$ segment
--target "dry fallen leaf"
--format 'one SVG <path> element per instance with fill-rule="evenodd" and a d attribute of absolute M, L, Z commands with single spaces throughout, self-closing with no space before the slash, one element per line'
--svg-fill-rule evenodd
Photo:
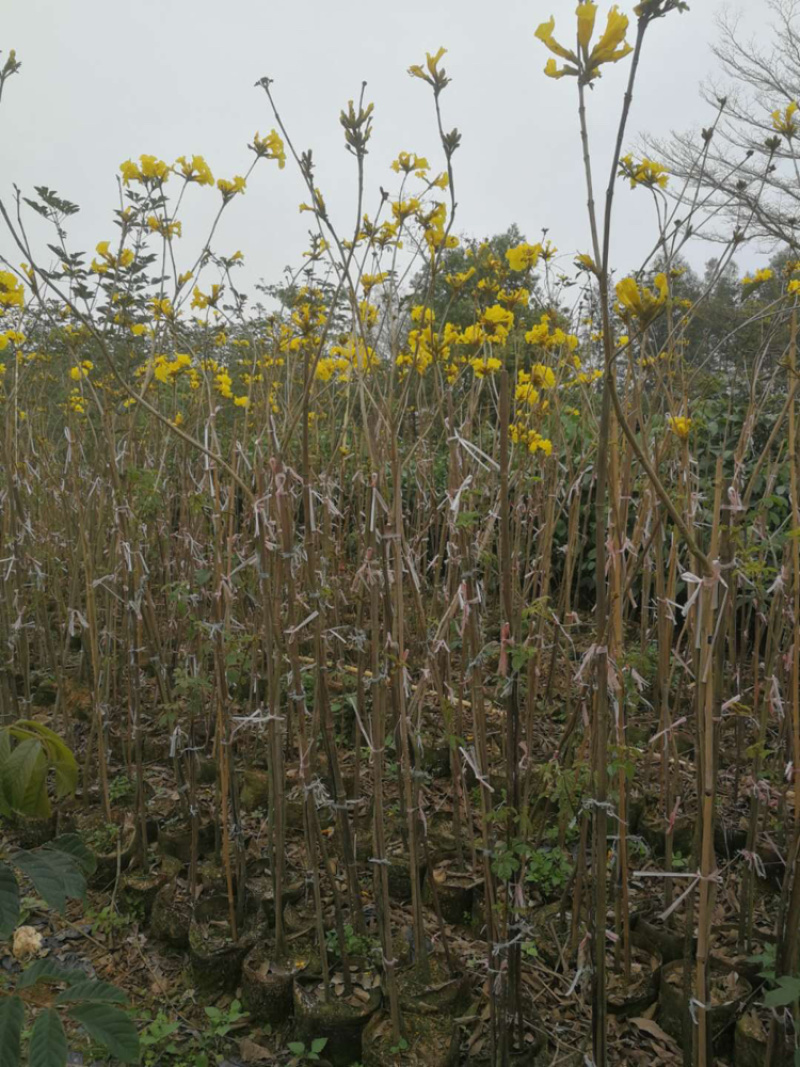
<path fill-rule="evenodd" d="M 244 1063 L 253 1064 L 273 1062 L 274 1058 L 273 1054 L 270 1050 L 259 1045 L 248 1037 L 243 1037 L 239 1044 L 239 1057 Z"/>
<path fill-rule="evenodd" d="M 673 1040 L 657 1023 L 650 1019 L 642 1017 L 632 1017 L 630 1022 L 653 1037 L 662 1042 L 671 1045 L 675 1044 Z"/>

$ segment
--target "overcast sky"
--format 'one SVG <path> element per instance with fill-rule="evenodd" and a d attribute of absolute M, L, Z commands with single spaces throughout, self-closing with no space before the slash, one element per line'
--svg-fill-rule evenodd
<path fill-rule="evenodd" d="M 406 70 L 443 44 L 448 50 L 444 63 L 453 81 L 442 97 L 446 128 L 458 126 L 464 138 L 455 159 L 459 232 L 482 237 L 503 230 L 514 221 L 534 241 L 544 226 L 562 253 L 589 249 L 573 80 L 553 81 L 541 73 L 548 54 L 532 33 L 552 13 L 566 41 L 574 32 L 575 0 L 410 0 L 396 5 L 377 0 L 226 0 L 136 0 L 28 0 L 6 6 L 0 30 L 0 49 L 16 48 L 24 68 L 7 86 L 0 110 L 0 195 L 7 200 L 13 182 L 27 192 L 44 183 L 82 207 L 70 225 L 72 249 L 93 250 L 98 240 L 116 238 L 111 215 L 118 202 L 115 175 L 122 160 L 150 152 L 171 162 L 179 154 L 204 154 L 217 178 L 244 172 L 252 157 L 246 146 L 257 128 L 263 133 L 273 125 L 264 92 L 253 85 L 261 75 L 272 76 L 278 104 L 298 149 L 313 148 L 319 184 L 343 229 L 353 225 L 354 161 L 344 150 L 338 112 L 367 80 L 367 97 L 376 107 L 367 174 L 367 209 L 374 212 L 380 184 L 394 191 L 396 177 L 388 167 L 399 150 L 415 151 L 440 164 L 430 90 Z M 631 117 L 629 143 L 641 132 L 705 125 L 710 117 L 697 86 L 714 62 L 710 51 L 719 4 L 713 0 L 693 0 L 691 12 L 657 21 L 650 30 Z M 213 248 L 226 256 L 239 249 L 245 254 L 248 280 L 275 281 L 286 264 L 297 264 L 307 244 L 308 217 L 297 212 L 306 192 L 291 162 L 282 172 L 272 163 L 258 167 L 245 193 L 226 211 Z M 634 268 L 654 237 L 648 194 L 621 187 L 612 261 L 618 269 Z M 617 121 L 627 63 L 607 69 L 590 98 L 591 135 L 598 162 L 598 187 L 604 189 L 608 146 Z M 218 192 L 193 186 L 186 212 L 182 267 L 218 205 Z M 747 0 L 746 18 L 754 23 L 766 12 L 766 0 Z M 10 254 L 7 236 L 0 233 L 0 250 Z"/>

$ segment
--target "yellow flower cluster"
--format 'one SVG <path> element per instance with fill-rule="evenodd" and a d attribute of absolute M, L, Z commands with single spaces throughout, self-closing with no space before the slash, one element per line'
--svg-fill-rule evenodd
<path fill-rule="evenodd" d="M 191 356 L 183 353 L 176 353 L 173 359 L 161 354 L 156 355 L 153 362 L 154 368 L 154 378 L 163 384 L 173 385 L 181 372 L 190 368 L 191 364 Z"/>
<path fill-rule="evenodd" d="M 799 129 L 794 117 L 798 109 L 798 105 L 796 101 L 791 101 L 784 110 L 778 109 L 772 113 L 772 124 L 775 131 L 781 134 L 791 141 Z"/>
<path fill-rule="evenodd" d="M 151 155 L 140 155 L 138 165 L 129 159 L 121 164 L 119 168 L 122 176 L 124 186 L 130 185 L 131 181 L 136 181 L 146 185 L 150 184 L 157 185 L 163 184 L 168 180 L 171 169 L 167 163 Z"/>
<path fill-rule="evenodd" d="M 555 21 L 551 16 L 550 21 L 540 24 L 534 35 L 552 52 L 560 58 L 566 60 L 566 65 L 559 68 L 554 58 L 548 59 L 544 73 L 549 77 L 580 76 L 588 83 L 602 74 L 600 67 L 605 64 L 619 61 L 631 52 L 633 48 L 624 41 L 629 21 L 627 16 L 619 12 L 615 4 L 608 13 L 606 29 L 594 47 L 590 49 L 597 11 L 597 3 L 583 2 L 576 8 L 578 45 L 577 50 L 570 50 L 561 45 L 554 37 Z"/>
<path fill-rule="evenodd" d="M 276 130 L 272 129 L 269 134 L 262 138 L 257 130 L 251 147 L 258 157 L 274 160 L 278 162 L 279 169 L 284 169 L 286 161 L 286 156 L 284 143 Z"/>
<path fill-rule="evenodd" d="M 430 166 L 427 160 L 423 157 L 418 156 L 414 153 L 406 152 L 400 152 L 397 158 L 391 163 L 391 169 L 397 173 L 403 172 L 407 174 L 413 171 L 417 177 L 424 177 L 426 172 Z"/>
<path fill-rule="evenodd" d="M 466 271 L 454 273 L 449 273 L 445 275 L 445 280 L 452 289 L 457 292 L 464 288 L 476 273 L 476 267 L 469 267 Z"/>
<path fill-rule="evenodd" d="M 458 246 L 460 240 L 454 235 L 446 232 L 447 215 L 446 204 L 437 202 L 432 211 L 419 215 L 419 222 L 423 226 L 424 238 L 432 257 L 440 248 L 452 249 Z"/>
<path fill-rule="evenodd" d="M 25 343 L 26 338 L 24 334 L 17 330 L 11 329 L 0 333 L 0 351 L 4 350 L 10 343 L 19 346 Z M 18 353 L 18 361 L 22 355 Z"/>
<path fill-rule="evenodd" d="M 86 402 L 80 391 L 76 388 L 72 390 L 67 399 L 67 403 L 70 410 L 76 414 L 82 415 L 85 414 L 86 408 Z"/>
<path fill-rule="evenodd" d="M 77 382 L 88 377 L 93 367 L 93 363 L 88 360 L 84 360 L 72 367 L 69 373 L 71 379 Z"/>
<path fill-rule="evenodd" d="M 150 305 L 154 318 L 158 320 L 163 318 L 168 319 L 174 318 L 174 309 L 170 300 L 166 298 L 151 298 Z"/>
<path fill-rule="evenodd" d="M 616 287 L 616 292 L 619 303 L 618 310 L 622 316 L 638 318 L 642 325 L 646 325 L 657 315 L 669 296 L 669 286 L 666 274 L 662 272 L 656 275 L 654 281 L 655 289 L 651 291 L 645 287 L 640 288 L 633 276 L 626 278 L 619 282 Z"/>
<path fill-rule="evenodd" d="M 95 248 L 101 259 L 93 258 L 90 269 L 97 274 L 104 274 L 110 270 L 126 269 L 133 264 L 135 257 L 134 250 L 123 248 L 117 257 L 110 252 L 110 242 L 101 240 Z"/>
<path fill-rule="evenodd" d="M 23 308 L 24 304 L 24 291 L 22 282 L 18 280 L 14 274 L 8 271 L 0 270 L 0 314 L 4 308 L 13 307 Z"/>
<path fill-rule="evenodd" d="M 538 324 L 534 325 L 530 330 L 525 333 L 525 339 L 528 343 L 551 349 L 566 347 L 569 352 L 573 352 L 578 348 L 579 342 L 578 336 L 574 334 L 569 334 L 560 327 L 551 330 L 549 313 L 543 313 Z"/>
<path fill-rule="evenodd" d="M 526 445 L 529 452 L 533 453 L 540 451 L 548 456 L 552 454 L 552 441 L 544 437 L 535 430 L 527 427 L 519 423 L 509 426 L 509 434 L 513 443 Z"/>
<path fill-rule="evenodd" d="M 416 63 L 407 70 L 410 75 L 425 81 L 432 86 L 437 94 L 450 82 L 444 70 L 438 68 L 438 64 L 447 50 L 441 46 L 438 51 L 433 55 L 426 53 L 426 69 Z"/>
<path fill-rule="evenodd" d="M 180 174 L 187 182 L 194 182 L 200 185 L 214 185 L 214 178 L 210 168 L 203 157 L 198 155 L 193 155 L 190 161 L 184 156 L 177 157 L 173 170 L 176 174 Z"/>
<path fill-rule="evenodd" d="M 214 373 L 215 385 L 217 391 L 223 398 L 230 399 L 234 398 L 232 387 L 233 382 L 227 368 L 222 367 Z"/>
<path fill-rule="evenodd" d="M 522 287 L 515 289 L 499 289 L 497 297 L 500 303 L 511 309 L 518 307 L 526 307 L 530 299 L 530 291 Z"/>
<path fill-rule="evenodd" d="M 430 320 L 424 328 L 411 330 L 408 336 L 406 350 L 397 357 L 397 366 L 414 368 L 421 376 L 435 360 L 444 363 L 449 360 L 452 346 L 459 342 L 460 335 L 457 327 L 447 322 L 441 332 L 436 332 Z"/>
<path fill-rule="evenodd" d="M 244 192 L 246 185 L 246 181 L 244 177 L 237 175 L 231 180 L 219 178 L 216 184 L 218 189 L 222 194 L 224 203 L 231 199 L 236 195 Z"/>
<path fill-rule="evenodd" d="M 684 440 L 688 438 L 690 433 L 692 421 L 689 417 L 683 416 L 668 416 L 668 426 L 672 433 Z"/>
<path fill-rule="evenodd" d="M 773 271 L 769 268 L 763 268 L 754 272 L 754 275 L 746 274 L 742 279 L 741 284 L 745 287 L 752 286 L 763 283 L 769 280 L 773 277 Z"/>
<path fill-rule="evenodd" d="M 375 275 L 365 274 L 361 275 L 361 284 L 365 294 L 368 298 L 372 288 L 381 285 L 389 278 L 389 272 L 381 272 Z"/>
<path fill-rule="evenodd" d="M 364 373 L 371 371 L 377 364 L 377 356 L 374 350 L 360 338 L 349 337 L 344 343 L 331 346 L 329 356 L 322 357 L 316 365 L 315 376 L 319 381 L 328 382 L 336 375 L 339 381 L 348 380 L 354 370 Z"/>
<path fill-rule="evenodd" d="M 524 271 L 535 267 L 542 252 L 542 248 L 541 244 L 531 245 L 527 243 L 524 243 L 509 249 L 505 253 L 510 269 L 516 272 Z"/>
<path fill-rule="evenodd" d="M 221 284 L 213 283 L 210 294 L 205 294 L 196 286 L 194 287 L 191 305 L 192 309 L 204 309 L 210 306 L 215 308 L 224 288 Z"/>
<path fill-rule="evenodd" d="M 157 232 L 166 239 L 170 240 L 175 236 L 182 237 L 182 223 L 179 221 L 169 221 L 165 219 L 160 219 L 154 215 L 150 215 L 147 219 L 147 223 L 151 232 Z"/>
<path fill-rule="evenodd" d="M 476 378 L 483 379 L 485 376 L 497 373 L 502 367 L 502 361 L 494 357 L 473 357 L 469 362 Z"/>
<path fill-rule="evenodd" d="M 651 188 L 658 187 L 663 189 L 667 186 L 669 178 L 666 168 L 661 164 L 645 157 L 637 162 L 630 153 L 620 158 L 620 176 L 628 179 L 632 189 L 639 185 L 644 185 Z"/>

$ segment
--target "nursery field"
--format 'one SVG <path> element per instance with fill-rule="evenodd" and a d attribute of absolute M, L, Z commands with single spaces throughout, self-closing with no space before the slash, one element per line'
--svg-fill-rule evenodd
<path fill-rule="evenodd" d="M 368 155 L 375 116 L 365 89 L 340 112 L 342 142 L 353 159 L 352 210 L 343 220 L 327 208 L 324 169 L 283 124 L 278 88 L 266 77 L 256 87 L 268 133 L 254 133 L 241 174 L 222 178 L 203 155 L 130 157 L 118 167 L 119 202 L 93 252 L 79 251 L 69 234 L 79 207 L 46 185 L 0 194 L 0 1067 L 137 1062 L 151 1067 L 549 1065 L 795 1065 L 800 1063 L 800 482 L 797 445 L 798 156 L 800 32 L 790 0 L 770 5 L 775 22 L 762 55 L 726 37 L 717 54 L 724 74 L 756 95 L 715 99 L 703 131 L 659 146 L 636 142 L 630 111 L 665 19 L 692 19 L 680 0 L 645 0 L 627 12 L 584 2 L 531 29 L 531 61 L 575 98 L 576 163 L 586 171 L 586 246 L 558 251 L 558 220 L 534 240 L 531 220 L 508 218 L 508 231 L 478 240 L 458 229 L 459 132 L 449 111 L 444 47 L 409 68 L 408 91 L 430 98 L 429 154 L 401 150 L 389 165 Z M 243 252 L 220 249 L 215 234 L 223 212 L 246 212 L 253 183 L 295 181 L 310 229 L 308 249 L 286 250 L 297 269 L 246 297 Z M 610 262 L 621 191 L 652 201 L 652 254 L 639 266 Z M 609 64 L 628 68 L 614 139 L 597 152 L 591 111 Z M 208 229 L 197 257 L 183 255 L 182 205 L 191 198 L 208 202 Z M 2 109 L 25 87 L 20 56 L 0 55 Z M 697 237 L 716 240 L 704 274 L 689 266 Z M 734 257 L 766 248 L 761 267 L 742 276 Z"/>

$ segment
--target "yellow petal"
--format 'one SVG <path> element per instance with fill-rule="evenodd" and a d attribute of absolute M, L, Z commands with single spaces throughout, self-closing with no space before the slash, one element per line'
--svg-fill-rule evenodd
<path fill-rule="evenodd" d="M 579 4 L 576 10 L 578 21 L 578 38 L 580 46 L 584 49 L 588 48 L 594 29 L 597 7 L 596 3 L 588 2 L 584 2 Z"/>
<path fill-rule="evenodd" d="M 540 24 L 535 33 L 535 37 L 543 42 L 550 51 L 559 56 L 572 62 L 577 64 L 577 58 L 574 53 L 568 50 L 558 43 L 553 36 L 553 32 L 555 24 L 555 20 L 552 16 L 548 22 Z"/>
<path fill-rule="evenodd" d="M 627 16 L 619 12 L 615 4 L 609 12 L 605 31 L 590 55 L 590 65 L 595 66 L 620 59 L 631 50 L 630 46 L 624 45 L 625 49 L 616 54 L 623 44 L 629 21 Z"/>

